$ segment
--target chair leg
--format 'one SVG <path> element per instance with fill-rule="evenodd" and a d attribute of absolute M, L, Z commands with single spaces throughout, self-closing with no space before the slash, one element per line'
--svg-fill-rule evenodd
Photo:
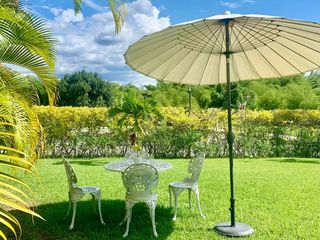
<path fill-rule="evenodd" d="M 156 231 L 155 216 L 155 206 L 151 208 L 151 219 L 153 231 L 155 237 L 158 237 L 157 231 Z"/>
<path fill-rule="evenodd" d="M 123 220 L 119 225 L 121 225 L 126 222 L 126 221 L 128 217 L 128 211 L 126 210 L 125 216 Z"/>
<path fill-rule="evenodd" d="M 147 201 L 146 203 L 148 207 L 149 211 L 149 213 L 152 224 L 153 233 L 155 237 L 159 237 L 158 236 L 156 229 L 155 216 L 155 211 L 157 203 L 157 201 L 155 200 L 150 200 L 152 201 Z"/>
<path fill-rule="evenodd" d="M 200 202 L 199 189 L 197 186 L 196 188 L 192 190 L 195 192 L 197 200 L 197 204 L 200 214 L 203 218 L 207 218 L 206 217 L 202 212 L 200 204 Z"/>
<path fill-rule="evenodd" d="M 92 203 L 93 209 L 95 214 L 97 214 L 96 202 L 95 203 L 96 198 L 94 194 L 91 194 L 92 199 Z"/>
<path fill-rule="evenodd" d="M 101 209 L 101 193 L 98 197 L 98 209 L 100 220 L 102 225 L 105 225 L 105 223 L 102 216 Z"/>
<path fill-rule="evenodd" d="M 72 230 L 74 227 L 74 225 L 76 213 L 77 202 L 73 202 L 73 211 L 71 223 L 69 227 L 69 230 Z"/>
<path fill-rule="evenodd" d="M 188 189 L 188 195 L 189 205 L 190 210 L 191 208 L 191 189 Z"/>
<path fill-rule="evenodd" d="M 68 209 L 66 214 L 64 218 L 65 219 L 68 217 L 70 212 L 71 206 L 72 205 L 71 200 L 70 193 L 68 193 L 69 198 Z"/>
<path fill-rule="evenodd" d="M 132 209 L 135 204 L 135 202 L 127 200 L 126 201 L 125 203 L 126 207 L 126 214 L 125 218 L 121 224 L 126 221 L 127 221 L 126 228 L 126 230 L 124 234 L 123 233 L 123 238 L 126 238 L 128 236 L 129 230 L 129 226 L 131 221 L 132 213 Z"/>
<path fill-rule="evenodd" d="M 181 190 L 182 189 L 176 188 L 172 188 L 174 196 L 174 204 L 175 204 L 174 208 L 174 212 L 173 221 L 175 221 L 177 216 L 178 200 L 178 195 L 180 194 Z"/>
<path fill-rule="evenodd" d="M 132 208 L 130 208 L 126 211 L 128 211 L 128 215 L 126 227 L 126 230 L 123 236 L 124 238 L 128 236 L 130 223 L 131 221 L 132 212 Z"/>
<path fill-rule="evenodd" d="M 170 184 L 168 190 L 169 190 L 169 194 L 170 206 L 171 208 L 172 206 L 172 190 Z"/>

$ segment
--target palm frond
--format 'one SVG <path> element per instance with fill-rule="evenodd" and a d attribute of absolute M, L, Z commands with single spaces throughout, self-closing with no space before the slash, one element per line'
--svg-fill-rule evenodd
<path fill-rule="evenodd" d="M 25 12 L 17 12 L 12 9 L 3 7 L 0 6 L 0 64 L 5 64 L 6 63 L 16 65 L 28 69 L 37 75 L 43 83 L 48 93 L 50 103 L 53 104 L 55 99 L 57 80 L 54 74 L 54 65 L 56 52 L 55 47 L 55 40 L 52 34 L 46 26 L 44 21 Z"/>
<path fill-rule="evenodd" d="M 108 4 L 112 13 L 115 24 L 115 31 L 117 35 L 121 30 L 124 24 L 125 20 L 127 16 L 127 9 L 125 3 L 127 1 L 123 0 L 108 0 Z M 83 0 L 73 0 L 74 8 L 75 13 L 77 14 L 81 12 L 82 12 L 82 8 Z"/>
<path fill-rule="evenodd" d="M 25 183 L 14 176 L 4 173 L 11 169 L 15 171 L 23 171 L 35 174 L 34 162 L 37 158 L 35 149 L 39 146 L 39 135 L 40 127 L 34 127 L 41 124 L 36 121 L 30 108 L 23 98 L 18 97 L 4 86 L 0 87 L 0 149 L 2 150 L 0 156 L 0 164 L 1 168 L 0 175 L 0 201 L 1 205 L 0 210 L 0 223 L 11 231 L 17 239 L 19 237 L 17 233 L 16 228 L 18 229 L 21 235 L 21 227 L 18 221 L 8 211 L 12 209 L 15 209 L 40 218 L 42 217 L 28 207 L 31 200 L 26 191 L 30 192 L 30 188 Z M 4 232 L 0 237 L 6 239 Z M 12 182 L 16 183 L 13 186 Z"/>
<path fill-rule="evenodd" d="M 82 0 L 73 0 L 74 8 L 75 13 L 77 14 L 81 12 L 82 10 L 82 6 L 81 8 L 82 2 Z"/>
<path fill-rule="evenodd" d="M 127 9 L 125 3 L 125 1 L 121 0 L 108 0 L 108 3 L 114 18 L 115 24 L 115 32 L 118 33 L 120 32 L 124 24 L 125 20 L 127 16 Z"/>

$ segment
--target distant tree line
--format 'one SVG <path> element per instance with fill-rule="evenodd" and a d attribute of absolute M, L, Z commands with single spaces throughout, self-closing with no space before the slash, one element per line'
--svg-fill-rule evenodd
<path fill-rule="evenodd" d="M 99 74 L 84 70 L 63 76 L 59 83 L 59 97 L 57 100 L 57 106 L 81 106 L 100 107 L 104 106 L 109 107 L 118 104 L 121 100 L 125 93 L 133 93 L 141 97 L 153 99 L 161 106 L 183 107 L 188 108 L 189 104 L 189 90 L 191 87 L 191 98 L 192 108 L 196 109 L 203 108 L 226 108 L 226 100 L 225 95 L 226 89 L 226 85 L 206 86 L 189 86 L 162 82 L 158 81 L 156 85 L 149 85 L 139 88 L 131 84 L 122 85 L 103 80 Z M 316 75 L 308 76 L 299 75 L 295 76 L 269 80 L 249 81 L 245 81 L 232 84 L 232 104 L 233 108 L 242 108 L 262 110 L 283 109 L 320 109 L 320 76 Z M 38 90 L 41 105 L 47 105 L 47 100 L 46 93 L 40 84 L 34 83 Z"/>

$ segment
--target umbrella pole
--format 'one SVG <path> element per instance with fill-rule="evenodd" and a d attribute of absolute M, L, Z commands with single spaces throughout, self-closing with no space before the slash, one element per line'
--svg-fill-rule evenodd
<path fill-rule="evenodd" d="M 226 24 L 226 61 L 227 93 L 227 100 L 228 124 L 228 128 L 227 139 L 229 150 L 229 166 L 230 174 L 229 172 L 230 178 L 230 204 L 231 222 L 231 226 L 234 227 L 235 225 L 235 208 L 234 187 L 234 182 L 233 161 L 233 151 L 234 135 L 232 129 L 232 121 L 231 100 L 231 93 L 230 72 L 230 43 L 229 28 L 229 24 L 230 23 Z"/>
<path fill-rule="evenodd" d="M 214 226 L 214 230 L 223 235 L 233 237 L 239 237 L 252 235 L 254 231 L 248 224 L 240 223 L 235 221 L 235 207 L 234 188 L 234 184 L 233 161 L 233 149 L 234 135 L 232 131 L 232 122 L 231 99 L 231 94 L 230 71 L 230 58 L 231 54 L 230 47 L 230 19 L 225 19 L 226 41 L 226 53 L 225 51 L 226 58 L 226 66 L 227 88 L 227 97 L 228 119 L 228 128 L 227 139 L 229 150 L 229 159 L 230 181 L 230 204 L 231 222 L 223 222 L 219 223 Z"/>

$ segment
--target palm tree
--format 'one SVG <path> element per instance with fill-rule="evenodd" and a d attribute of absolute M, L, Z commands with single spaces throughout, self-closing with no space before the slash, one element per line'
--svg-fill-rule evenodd
<path fill-rule="evenodd" d="M 124 126 L 131 126 L 133 132 L 130 136 L 132 139 L 131 143 L 132 145 L 136 144 L 145 133 L 143 125 L 144 121 L 152 119 L 156 116 L 161 118 L 161 115 L 158 109 L 157 104 L 153 99 L 140 98 L 134 93 L 128 93 L 123 97 L 122 101 L 118 107 L 114 107 L 109 110 L 109 116 L 112 117 L 118 116 L 119 118 L 117 123 L 120 127 Z"/>
<path fill-rule="evenodd" d="M 0 176 L 0 222 L 10 230 L 11 230 L 17 239 L 21 233 L 21 227 L 18 220 L 8 210 L 15 209 L 39 217 L 29 206 L 31 200 L 28 194 L 28 186 L 22 181 L 16 177 L 15 172 L 20 170 L 34 174 L 36 172 L 34 165 L 42 150 L 42 129 L 37 117 L 32 110 L 32 105 L 37 102 L 37 97 L 36 93 L 28 79 L 7 66 L 10 64 L 30 70 L 38 77 L 45 87 L 47 91 L 50 103 L 53 104 L 55 100 L 57 79 L 54 75 L 55 52 L 55 40 L 52 34 L 46 26 L 44 21 L 22 10 L 19 5 L 18 1 L 1 0 L 0 3 L 0 163 L 1 167 Z M 7 239 L 3 231 L 0 229 L 0 235 L 3 239 Z M 11 174 L 8 174 L 8 168 L 12 170 Z"/>
<path fill-rule="evenodd" d="M 108 0 L 108 4 L 113 15 L 114 20 L 115 24 L 115 32 L 118 33 L 120 32 L 126 18 L 127 12 L 125 2 L 125 0 Z M 73 0 L 75 12 L 78 13 L 82 11 L 81 5 L 82 5 L 83 0 Z"/>

